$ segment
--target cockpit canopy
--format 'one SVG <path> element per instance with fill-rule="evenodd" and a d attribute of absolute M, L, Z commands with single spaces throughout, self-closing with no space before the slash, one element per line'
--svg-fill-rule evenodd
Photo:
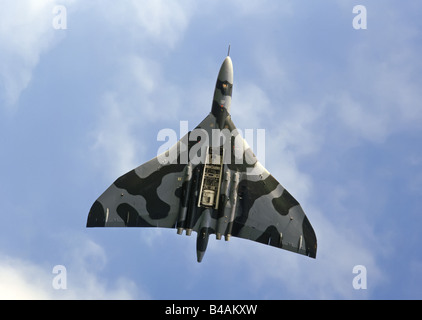
<path fill-rule="evenodd" d="M 232 94 L 232 87 L 234 86 L 227 81 L 221 82 L 223 81 L 218 80 L 217 83 L 217 88 L 221 90 L 222 94 L 226 96 L 231 96 Z"/>

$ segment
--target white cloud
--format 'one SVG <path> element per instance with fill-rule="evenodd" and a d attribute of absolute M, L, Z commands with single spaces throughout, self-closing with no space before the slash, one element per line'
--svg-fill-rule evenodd
<path fill-rule="evenodd" d="M 267 0 L 251 0 L 246 2 L 241 0 L 234 0 L 230 1 L 216 1 L 208 2 L 200 7 L 207 12 L 215 12 L 218 17 L 228 18 L 220 21 L 222 24 L 234 19 L 244 19 L 252 16 L 257 19 L 272 17 L 279 17 L 292 12 L 292 4 L 288 2 L 279 2 Z M 202 8 L 206 5 L 206 9 Z M 224 10 L 220 9 L 224 7 Z"/>
<path fill-rule="evenodd" d="M 97 165 L 104 169 L 108 178 L 113 179 L 134 168 L 137 163 L 135 158 L 137 143 L 131 131 L 133 124 L 133 118 L 128 115 L 123 104 L 119 102 L 114 94 L 106 94 L 103 99 L 103 109 L 99 117 L 97 132 L 93 133 L 95 136 L 95 141 L 92 150 L 93 158 Z"/>
<path fill-rule="evenodd" d="M 144 158 L 139 154 L 144 154 L 148 148 L 144 141 L 138 138 L 138 134 L 145 132 L 145 127 L 159 120 L 175 119 L 181 102 L 179 86 L 169 83 L 161 72 L 161 66 L 154 57 L 150 57 L 146 54 L 139 54 L 132 50 L 150 48 L 156 45 L 163 45 L 169 49 L 173 48 L 183 35 L 189 23 L 191 15 L 195 7 L 195 3 L 189 0 L 176 2 L 169 2 L 161 1 L 128 1 L 124 6 L 120 3 L 99 1 L 95 7 L 106 20 L 124 33 L 130 51 L 121 52 L 121 56 L 117 56 L 115 61 L 119 66 L 119 71 L 114 74 L 113 89 L 103 93 L 102 105 L 96 131 L 94 132 L 95 140 L 93 152 L 97 154 L 101 160 L 101 165 L 106 168 L 107 176 L 112 179 L 124 173 L 145 161 L 151 157 Z M 144 119 L 143 126 L 140 126 L 140 119 Z M 136 43 L 135 49 L 129 45 Z"/>
<path fill-rule="evenodd" d="M 377 248 L 377 243 L 370 241 L 350 225 L 340 224 L 330 220 L 325 213 L 321 213 L 317 207 L 307 206 L 309 218 L 317 234 L 318 246 L 317 258 L 313 259 L 300 255 L 238 238 L 233 238 L 227 243 L 210 239 L 209 247 L 206 254 L 207 259 L 213 261 L 230 261 L 232 268 L 226 270 L 225 276 L 229 279 L 236 279 L 241 268 L 242 276 L 247 278 L 248 290 L 263 293 L 262 299 L 278 299 L 282 298 L 301 299 L 369 299 L 387 279 L 377 260 L 374 248 Z M 355 265 L 364 265 L 367 270 L 368 290 L 354 290 L 352 283 L 354 278 L 353 269 Z M 239 290 L 244 289 L 239 283 Z M 212 267 L 219 268 L 218 264 Z"/>
<path fill-rule="evenodd" d="M 27 88 L 31 81 L 34 68 L 38 65 L 42 54 L 46 52 L 65 36 L 67 31 L 53 29 L 52 23 L 55 16 L 52 11 L 57 4 L 65 5 L 68 14 L 67 21 L 69 25 L 75 22 L 74 15 L 78 10 L 89 10 L 94 15 L 99 15 L 107 19 L 110 25 L 115 25 L 120 28 L 124 28 L 126 36 L 136 42 L 147 40 L 150 44 L 163 44 L 172 48 L 182 36 L 189 23 L 190 17 L 195 7 L 194 2 L 188 0 L 180 2 L 152 1 L 129 1 L 125 5 L 111 1 L 86 4 L 78 1 L 66 0 L 59 2 L 55 0 L 40 1 L 36 0 L 24 0 L 20 1 L 4 0 L 0 14 L 0 99 L 4 101 L 3 104 L 10 107 L 16 104 L 23 90 Z"/>
<path fill-rule="evenodd" d="M 345 86 L 335 93 L 331 93 L 331 97 L 335 100 L 339 108 L 335 111 L 341 121 L 351 133 L 364 140 L 381 143 L 390 136 L 404 130 L 419 128 L 422 117 L 422 109 L 420 103 L 422 96 L 420 88 L 422 65 L 420 61 L 420 46 L 418 40 L 420 36 L 420 29 L 415 22 L 406 17 L 413 10 L 412 5 L 397 6 L 379 1 L 368 6 L 368 33 L 361 33 L 354 31 L 354 44 L 348 52 L 348 64 L 342 73 Z M 338 89 L 338 85 L 333 87 Z"/>
<path fill-rule="evenodd" d="M 143 29 L 152 37 L 166 42 L 170 45 L 174 45 L 188 25 L 189 18 L 189 14 L 194 5 L 193 1 L 171 2 L 162 0 L 152 2 L 148 1 L 138 2 L 140 1 L 131 1 L 135 9 L 136 19 Z"/>
<path fill-rule="evenodd" d="M 0 99 L 4 101 L 6 106 L 12 106 L 16 104 L 22 91 L 28 86 L 32 78 L 32 73 L 39 61 L 42 54 L 51 48 L 58 40 L 62 38 L 63 34 L 52 27 L 52 23 L 54 16 L 52 12 L 55 5 L 55 1 L 49 0 L 45 1 L 29 0 L 16 1 L 10 0 L 3 0 L 0 15 Z"/>
<path fill-rule="evenodd" d="M 177 1 L 178 2 L 161 0 L 151 1 L 139 1 L 133 0 L 125 2 L 125 5 L 119 2 L 109 1 L 99 1 L 96 7 L 106 19 L 117 27 L 124 29 L 127 36 L 138 41 L 147 40 L 151 43 L 163 44 L 172 48 L 182 36 L 189 23 L 191 16 L 196 5 L 194 1 L 189 0 Z"/>
<path fill-rule="evenodd" d="M 38 266 L 29 264 L 28 262 L 15 259 L 2 257 L 0 261 L 0 299 L 47 299 L 51 296 L 48 287 L 52 280 L 47 277 L 45 270 Z"/>
<path fill-rule="evenodd" d="M 383 113 L 379 108 L 379 105 L 373 105 L 370 107 L 365 103 L 368 101 L 360 101 L 352 98 L 348 92 L 335 94 L 335 97 L 331 98 L 328 103 L 333 107 L 332 110 L 341 122 L 338 123 L 342 124 L 335 129 L 341 129 L 344 133 L 348 133 L 362 139 L 374 142 L 382 142 L 386 137 L 392 128 L 389 124 L 393 121 L 392 116 L 386 109 Z M 350 132 L 344 132 L 344 129 L 348 129 Z"/>
<path fill-rule="evenodd" d="M 53 273 L 53 269 L 55 265 L 51 265 L 44 263 L 39 263 L 28 260 L 2 255 L 0 257 L 0 299 L 132 299 L 137 298 L 148 299 L 149 295 L 141 290 L 139 290 L 139 286 L 131 280 L 120 275 L 111 282 L 111 281 L 101 277 L 101 269 L 107 264 L 107 258 L 105 252 L 100 246 L 89 240 L 76 239 L 73 235 L 73 246 L 67 254 L 66 263 L 62 264 L 66 269 L 66 289 L 55 289 L 53 286 L 53 279 L 58 276 L 64 276 L 64 273 Z"/>
<path fill-rule="evenodd" d="M 271 118 L 272 110 L 270 107 L 270 100 L 264 91 L 257 84 L 249 83 L 242 84 L 238 86 L 235 82 L 234 86 L 236 91 L 233 95 L 233 100 L 230 112 L 235 125 L 240 129 L 257 128 L 262 128 L 266 119 Z"/>
<path fill-rule="evenodd" d="M 104 93 L 99 112 L 98 121 L 93 135 L 95 140 L 92 151 L 95 155 L 94 159 L 100 167 L 105 168 L 109 179 L 115 178 L 157 155 L 156 153 L 151 153 L 147 146 L 154 143 L 150 139 L 155 137 L 159 130 L 154 127 L 157 133 L 145 136 L 146 131 L 151 132 L 152 125 L 158 122 L 163 123 L 171 119 L 175 129 L 176 127 L 181 100 L 178 86 L 169 83 L 162 74 L 160 66 L 155 60 L 134 55 L 128 55 L 118 61 L 120 71 L 115 76 L 114 89 Z"/>
<path fill-rule="evenodd" d="M 352 67 L 359 72 L 351 73 L 350 83 L 354 84 L 349 88 L 333 94 L 327 99 L 327 103 L 334 107 L 334 109 L 326 110 L 334 113 L 345 127 L 350 130 L 350 133 L 364 140 L 380 143 L 391 135 L 404 130 L 417 127 L 422 119 L 422 110 L 419 106 L 422 96 L 419 89 L 420 81 L 415 75 L 415 70 L 421 69 L 417 57 L 416 53 L 404 49 L 399 52 L 395 50 L 387 50 L 382 58 L 365 58 L 371 56 L 369 49 L 364 46 L 359 48 Z"/>

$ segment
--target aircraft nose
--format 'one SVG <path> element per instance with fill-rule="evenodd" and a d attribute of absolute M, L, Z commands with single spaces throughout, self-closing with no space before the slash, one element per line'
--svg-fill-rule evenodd
<path fill-rule="evenodd" d="M 219 80 L 223 82 L 226 81 L 230 83 L 231 84 L 233 84 L 233 66 L 231 58 L 228 55 L 223 62 L 219 72 L 218 79 Z"/>

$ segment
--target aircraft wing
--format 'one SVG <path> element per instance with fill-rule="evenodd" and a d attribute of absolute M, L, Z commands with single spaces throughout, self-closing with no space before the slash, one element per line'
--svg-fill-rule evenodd
<path fill-rule="evenodd" d="M 186 164 L 167 163 L 158 156 L 118 178 L 94 203 L 89 213 L 87 223 L 87 227 L 155 227 L 174 228 L 176 224 L 180 200 L 179 192 L 182 186 L 182 178 Z M 170 151 L 177 150 L 180 141 L 169 150 Z"/>
<path fill-rule="evenodd" d="M 162 154 L 132 170 L 117 179 L 93 204 L 88 215 L 87 227 L 152 227 L 175 228 L 180 210 L 180 202 L 183 197 L 183 184 L 186 173 L 189 151 L 197 141 L 189 141 L 188 138 L 191 132 L 189 132 L 171 148 Z M 216 125 L 215 118 L 211 113 L 194 129 L 210 128 Z"/>
<path fill-rule="evenodd" d="M 317 246 L 316 237 L 313 229 L 300 205 L 291 195 L 272 175 L 269 174 L 265 177 L 264 175 L 258 176 L 257 180 L 244 179 L 239 182 L 238 193 L 238 203 L 236 217 L 233 223 L 232 236 L 243 238 L 306 255 L 315 258 Z"/>
<path fill-rule="evenodd" d="M 237 196 L 237 200 L 231 202 L 235 210 L 232 228 L 230 235 L 255 241 L 315 258 L 317 249 L 317 241 L 315 233 L 300 204 L 262 165 L 255 156 L 246 141 L 242 138 L 244 146 L 243 161 L 239 164 L 233 163 L 227 166 L 233 174 L 238 173 L 239 181 L 237 188 L 237 194 L 230 197 Z M 227 122 L 231 131 L 238 135 L 235 125 L 231 120 Z"/>

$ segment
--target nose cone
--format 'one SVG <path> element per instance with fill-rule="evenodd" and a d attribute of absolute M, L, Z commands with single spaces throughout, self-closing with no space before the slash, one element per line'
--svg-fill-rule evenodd
<path fill-rule="evenodd" d="M 211 113 L 216 117 L 219 129 L 223 129 L 230 110 L 233 82 L 233 67 L 231 58 L 228 55 L 223 62 L 219 71 L 215 89 L 212 107 Z"/>
<path fill-rule="evenodd" d="M 223 62 L 219 72 L 218 79 L 222 82 L 228 81 L 230 84 L 233 84 L 233 66 L 231 58 L 228 55 Z"/>

